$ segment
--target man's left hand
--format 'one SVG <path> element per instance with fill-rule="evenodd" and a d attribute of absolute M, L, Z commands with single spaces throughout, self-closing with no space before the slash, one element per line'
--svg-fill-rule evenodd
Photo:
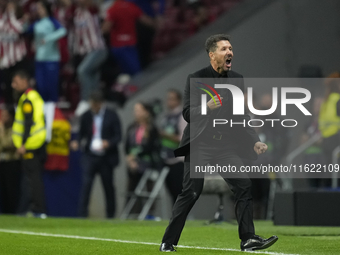
<path fill-rule="evenodd" d="M 254 146 L 254 151 L 259 155 L 265 152 L 268 148 L 268 146 L 264 143 L 260 142 L 256 142 Z"/>

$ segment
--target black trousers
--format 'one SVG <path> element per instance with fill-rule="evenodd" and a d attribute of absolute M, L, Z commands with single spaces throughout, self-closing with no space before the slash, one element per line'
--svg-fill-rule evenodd
<path fill-rule="evenodd" d="M 184 168 L 184 163 L 182 162 L 177 162 L 179 163 L 171 164 L 166 164 L 167 167 L 169 167 L 169 172 L 167 177 L 165 181 L 173 201 L 174 204 L 177 199 L 178 195 L 182 192 L 182 188 Z"/>
<path fill-rule="evenodd" d="M 270 189 L 270 179 L 268 178 L 253 178 L 252 180 L 251 178 L 252 184 L 252 190 L 254 206 L 254 218 L 257 219 L 266 219 L 267 215 L 268 204 Z"/>
<path fill-rule="evenodd" d="M 43 147 L 37 150 L 31 150 L 26 152 L 25 156 L 27 159 L 22 159 L 22 169 L 21 192 L 21 197 L 18 210 L 18 214 L 22 214 L 26 213 L 31 210 L 34 213 L 46 213 L 45 197 L 43 180 L 42 176 L 43 170 L 43 165 L 46 158 L 45 145 Z"/>
<path fill-rule="evenodd" d="M 0 196 L 1 212 L 5 214 L 14 214 L 17 212 L 20 196 L 20 184 L 21 168 L 21 164 L 20 160 L 13 160 L 9 161 L 0 161 Z"/>
<path fill-rule="evenodd" d="M 88 208 L 90 196 L 94 179 L 97 173 L 100 175 L 102 183 L 104 189 L 106 205 L 106 218 L 113 218 L 115 214 L 116 208 L 116 202 L 115 189 L 113 184 L 114 182 L 114 177 L 113 173 L 114 169 L 114 166 L 111 162 L 108 157 L 102 156 L 97 156 L 89 153 L 85 153 L 82 157 L 82 165 L 83 169 L 82 184 L 80 199 L 79 204 L 79 217 L 88 217 Z"/>
<path fill-rule="evenodd" d="M 238 157 L 233 149 L 224 147 L 221 140 L 215 143 L 205 144 L 197 144 L 197 149 L 195 151 L 191 150 L 190 154 L 185 157 L 184 168 L 183 187 L 183 191 L 178 197 L 174 205 L 172 212 L 172 217 L 163 237 L 162 242 L 170 243 L 176 245 L 177 245 L 188 214 L 201 194 L 204 183 L 204 175 L 200 176 L 203 178 L 190 178 L 190 166 L 197 165 L 203 166 L 209 164 L 230 165 L 235 166 L 238 170 L 243 164 L 240 158 Z M 224 179 L 228 184 L 235 197 L 235 213 L 239 226 L 238 230 L 240 239 L 244 240 L 252 236 L 255 232 L 253 221 L 253 207 L 251 191 L 251 181 L 244 173 L 234 173 Z"/>

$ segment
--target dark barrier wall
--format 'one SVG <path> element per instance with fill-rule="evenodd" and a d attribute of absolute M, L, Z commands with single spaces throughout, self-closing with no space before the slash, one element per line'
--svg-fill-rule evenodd
<path fill-rule="evenodd" d="M 339 218 L 340 204 L 336 201 L 340 201 L 340 190 L 334 191 L 329 191 L 326 190 L 322 191 L 307 191 L 285 192 L 280 192 L 276 194 L 274 209 L 274 225 L 285 225 L 308 226 L 340 226 L 340 216 Z"/>
<path fill-rule="evenodd" d="M 47 212 L 48 216 L 65 217 L 78 217 L 78 203 L 80 195 L 81 181 L 82 173 L 79 162 L 80 162 L 80 154 L 82 154 L 79 151 L 75 152 L 71 152 L 69 158 L 69 169 L 66 171 L 43 171 L 43 177 L 45 192 Z M 1 211 L 1 201 L 0 202 L 0 213 Z M 18 185 L 18 190 L 20 190 L 20 185 Z M 18 174 L 18 180 L 20 177 Z"/>
<path fill-rule="evenodd" d="M 80 192 L 81 184 L 81 170 L 79 162 L 81 153 L 79 152 L 71 152 L 69 159 L 69 168 L 66 172 L 56 171 L 45 171 L 43 176 L 45 188 L 47 211 L 49 216 L 76 217 L 78 214 L 78 204 Z"/>

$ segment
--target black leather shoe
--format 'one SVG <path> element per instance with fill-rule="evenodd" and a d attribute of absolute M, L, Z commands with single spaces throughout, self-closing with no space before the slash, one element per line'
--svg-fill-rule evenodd
<path fill-rule="evenodd" d="M 278 239 L 278 237 L 274 235 L 267 239 L 262 238 L 262 237 L 255 235 L 253 237 L 245 241 L 242 241 L 240 246 L 242 251 L 251 251 L 265 249 L 273 245 Z"/>
<path fill-rule="evenodd" d="M 162 252 L 176 252 L 176 251 L 173 246 L 172 244 L 168 243 L 162 243 L 159 250 Z"/>

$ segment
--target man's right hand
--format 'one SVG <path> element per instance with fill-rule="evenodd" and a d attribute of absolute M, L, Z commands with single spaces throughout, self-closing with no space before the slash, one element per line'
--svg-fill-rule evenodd
<path fill-rule="evenodd" d="M 207 103 L 207 105 L 210 110 L 214 110 L 220 108 L 222 106 L 220 101 L 217 96 L 218 95 L 214 96 L 214 98 L 216 102 L 216 105 L 213 99 L 210 99 Z M 219 95 L 221 99 L 221 101 L 224 100 L 222 99 L 224 98 Z"/>

